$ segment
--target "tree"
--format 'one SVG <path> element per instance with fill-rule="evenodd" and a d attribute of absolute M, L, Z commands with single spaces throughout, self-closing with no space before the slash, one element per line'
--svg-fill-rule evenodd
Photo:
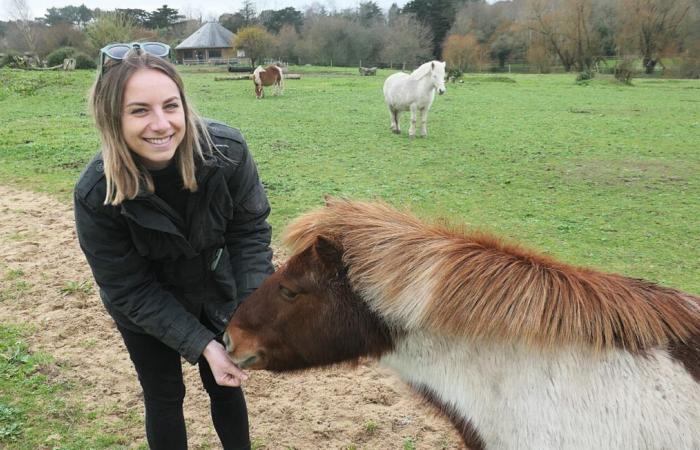
<path fill-rule="evenodd" d="M 456 10 L 456 4 L 455 0 L 412 0 L 405 5 L 402 11 L 404 13 L 413 13 L 418 20 L 429 27 L 433 36 L 433 56 L 438 59 L 441 54 L 442 44 L 455 18 Z"/>
<path fill-rule="evenodd" d="M 37 39 L 34 23 L 31 18 L 31 9 L 25 0 L 7 0 L 7 13 L 15 21 L 15 25 L 28 51 L 32 53 L 36 53 L 36 37 Z"/>
<path fill-rule="evenodd" d="M 289 61 L 298 61 L 298 45 L 300 40 L 300 36 L 293 25 L 286 24 L 282 26 L 275 39 L 275 57 L 282 60 Z"/>
<path fill-rule="evenodd" d="M 88 8 L 83 4 L 79 6 L 67 6 L 58 8 L 56 7 L 48 8 L 44 18 L 39 19 L 46 25 L 51 26 L 61 23 L 66 23 L 78 26 L 78 28 L 83 29 L 88 22 L 93 19 L 94 15 L 93 11 Z"/>
<path fill-rule="evenodd" d="M 177 9 L 168 8 L 167 4 L 150 13 L 146 24 L 147 28 L 156 29 L 167 29 L 180 20 L 184 19 L 184 16 L 180 15 Z"/>
<path fill-rule="evenodd" d="M 390 26 L 391 25 L 397 20 L 401 12 L 401 11 L 397 4 L 396 3 L 392 3 L 392 4 L 388 10 L 387 15 L 387 22 Z"/>
<path fill-rule="evenodd" d="M 233 33 L 237 33 L 239 29 L 243 28 L 245 26 L 245 18 L 239 13 L 232 14 L 224 14 L 219 17 L 218 22 L 223 26 Z"/>
<path fill-rule="evenodd" d="M 589 70 L 596 56 L 600 54 L 600 41 L 592 21 L 592 0 L 533 0 L 529 3 L 530 23 L 530 28 L 543 36 L 546 43 L 559 58 L 566 71 L 570 70 L 575 67 L 579 71 Z"/>
<path fill-rule="evenodd" d="M 600 41 L 600 50 L 602 55 L 607 56 L 613 56 L 617 54 L 616 36 L 619 27 L 617 11 L 615 3 L 608 0 L 594 0 L 593 7 L 593 14 L 591 19 L 593 26 L 597 33 Z"/>
<path fill-rule="evenodd" d="M 116 8 L 115 12 L 123 15 L 131 20 L 134 24 L 138 26 L 147 27 L 151 17 L 151 14 L 146 11 L 142 9 L 134 9 L 130 8 L 122 9 Z"/>
<path fill-rule="evenodd" d="M 381 24 L 385 23 L 385 18 L 383 13 L 379 6 L 373 1 L 369 1 L 365 2 L 361 2 L 358 9 L 358 19 L 360 24 L 366 27 L 370 27 L 374 25 Z"/>
<path fill-rule="evenodd" d="M 497 35 L 490 45 L 490 56 L 498 62 L 499 67 L 503 68 L 506 62 L 513 52 L 515 51 L 517 44 L 512 34 L 504 32 Z"/>
<path fill-rule="evenodd" d="M 235 49 L 243 50 L 250 59 L 253 66 L 268 52 L 272 49 L 274 42 L 274 37 L 261 26 L 257 25 L 240 28 L 232 44 Z"/>
<path fill-rule="evenodd" d="M 407 67 L 414 67 L 431 58 L 433 37 L 429 27 L 421 23 L 412 14 L 401 14 L 391 25 L 388 31 L 385 35 L 384 45 L 381 55 L 382 60 L 389 63 L 393 66 L 394 63 L 401 65 L 403 70 Z"/>
<path fill-rule="evenodd" d="M 293 26 L 297 33 L 300 31 L 303 25 L 303 16 L 301 12 L 292 7 L 288 7 L 283 9 L 275 11 L 270 11 L 270 10 L 261 12 L 260 16 L 260 20 L 267 30 L 277 35 L 284 25 L 289 25 Z"/>
<path fill-rule="evenodd" d="M 469 34 L 467 35 L 452 35 L 448 37 L 443 46 L 443 57 L 449 68 L 455 68 L 462 72 L 475 68 L 478 64 L 481 58 L 481 49 L 475 34 Z"/>
<path fill-rule="evenodd" d="M 242 8 L 238 12 L 243 18 L 243 26 L 249 26 L 257 23 L 257 16 L 255 4 L 252 0 L 244 0 Z"/>
<path fill-rule="evenodd" d="M 99 49 L 112 42 L 128 42 L 135 39 L 137 30 L 132 20 L 123 14 L 115 12 L 103 12 L 98 15 L 95 20 L 86 26 L 85 32 L 88 43 L 91 48 L 91 54 L 96 54 Z"/>
<path fill-rule="evenodd" d="M 488 4 L 480 2 L 466 2 L 457 12 L 454 21 L 450 29 L 449 34 L 453 34 L 466 35 L 471 34 L 475 36 L 481 45 L 491 40 L 496 30 L 509 20 L 504 15 L 504 10 Z"/>
<path fill-rule="evenodd" d="M 86 37 L 84 33 L 77 29 L 75 25 L 65 22 L 61 22 L 49 27 L 45 27 L 39 35 L 37 41 L 37 52 L 41 55 L 47 55 L 61 47 L 72 47 L 83 51 L 87 50 L 85 43 Z"/>
<path fill-rule="evenodd" d="M 646 73 L 652 73 L 664 53 L 676 53 L 683 37 L 679 35 L 681 25 L 689 11 L 691 6 L 688 0 L 619 0 L 621 28 L 618 40 L 620 47 L 624 49 L 635 50 L 643 57 L 643 63 Z"/>

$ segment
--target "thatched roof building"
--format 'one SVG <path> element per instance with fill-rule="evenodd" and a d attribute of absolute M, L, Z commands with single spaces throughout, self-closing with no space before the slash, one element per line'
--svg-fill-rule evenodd
<path fill-rule="evenodd" d="M 231 59 L 237 58 L 246 56 L 243 52 L 236 52 L 232 46 L 235 34 L 216 22 L 207 22 L 181 43 L 175 47 L 177 61 L 186 64 L 211 63 L 227 63 Z"/>

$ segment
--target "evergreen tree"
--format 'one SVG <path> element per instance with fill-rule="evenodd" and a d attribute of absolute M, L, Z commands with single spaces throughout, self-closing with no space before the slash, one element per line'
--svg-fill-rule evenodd
<path fill-rule="evenodd" d="M 178 9 L 169 8 L 167 4 L 149 14 L 149 17 L 146 26 L 151 29 L 168 28 L 180 20 L 184 19 L 184 16 L 179 14 Z"/>
<path fill-rule="evenodd" d="M 433 35 L 433 57 L 439 59 L 442 52 L 442 44 L 455 18 L 457 9 L 456 0 L 412 0 L 404 6 L 402 13 L 413 13 L 418 20 L 429 27 Z"/>

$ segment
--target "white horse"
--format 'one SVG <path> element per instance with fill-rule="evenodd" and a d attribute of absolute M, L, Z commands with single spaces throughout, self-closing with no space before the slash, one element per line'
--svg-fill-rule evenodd
<path fill-rule="evenodd" d="M 435 91 L 442 95 L 445 91 L 445 62 L 431 61 L 422 65 L 410 74 L 400 72 L 389 76 L 384 83 L 383 90 L 385 100 L 390 110 L 391 118 L 391 128 L 394 133 L 400 134 L 399 115 L 402 111 L 411 111 L 411 124 L 409 130 L 409 137 L 415 137 L 416 129 L 416 120 L 417 110 L 421 115 L 421 137 L 427 136 L 427 115 L 435 97 Z"/>

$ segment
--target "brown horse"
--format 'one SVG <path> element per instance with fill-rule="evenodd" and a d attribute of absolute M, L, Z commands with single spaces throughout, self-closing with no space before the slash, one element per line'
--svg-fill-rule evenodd
<path fill-rule="evenodd" d="M 469 448 L 475 449 L 629 449 L 700 449 L 700 297 L 641 280 L 570 266 L 489 235 L 426 224 L 385 204 L 332 200 L 327 207 L 301 216 L 288 229 L 285 239 L 294 253 L 292 257 L 239 307 L 224 335 L 232 360 L 244 368 L 286 371 L 355 360 L 367 356 L 378 357 L 451 418 Z"/>
<path fill-rule="evenodd" d="M 256 98 L 260 99 L 264 97 L 264 93 L 263 86 L 273 86 L 273 95 L 281 95 L 283 92 L 283 72 L 281 68 L 275 65 L 269 65 L 264 68 L 262 66 L 258 66 L 253 73 L 253 79 L 255 86 L 255 90 Z"/>

